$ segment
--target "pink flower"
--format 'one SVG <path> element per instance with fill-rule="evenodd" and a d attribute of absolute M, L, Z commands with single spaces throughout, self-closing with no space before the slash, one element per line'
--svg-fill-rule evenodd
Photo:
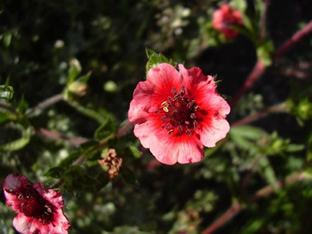
<path fill-rule="evenodd" d="M 134 133 L 140 140 L 142 145 L 150 150 L 157 160 L 165 164 L 186 163 L 199 162 L 203 157 L 203 145 L 207 147 L 214 147 L 217 141 L 224 138 L 229 130 L 229 125 L 225 118 L 230 111 L 230 107 L 224 99 L 218 95 L 213 77 L 209 76 L 205 76 L 199 68 L 195 67 L 188 70 L 181 64 L 179 66 L 179 72 L 171 65 L 164 63 L 148 70 L 147 81 L 140 82 L 135 89 L 128 114 L 129 121 L 135 123 Z"/>
<path fill-rule="evenodd" d="M 21 175 L 15 176 L 11 174 L 6 177 L 3 187 L 7 205 L 11 207 L 17 214 L 13 221 L 13 225 L 17 231 L 23 234 L 63 234 L 68 233 L 67 230 L 71 225 L 64 214 L 62 209 L 63 205 L 63 199 L 60 193 L 51 189 L 45 190 L 41 183 L 32 184 L 25 176 Z"/>
<path fill-rule="evenodd" d="M 238 25 L 242 25 L 243 24 L 241 14 L 238 10 L 232 10 L 228 4 L 223 4 L 220 9 L 216 10 L 213 14 L 212 24 L 214 28 L 221 32 L 228 39 L 234 38 L 238 33 L 236 30 L 230 28 L 229 26 L 234 24 Z"/>

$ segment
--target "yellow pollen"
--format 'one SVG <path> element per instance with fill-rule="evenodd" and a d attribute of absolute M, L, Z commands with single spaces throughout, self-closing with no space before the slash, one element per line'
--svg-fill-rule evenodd
<path fill-rule="evenodd" d="M 166 112 L 169 112 L 169 110 L 167 106 L 166 106 L 162 109 Z"/>
<path fill-rule="evenodd" d="M 166 101 L 165 101 L 160 104 L 163 106 L 168 106 L 168 102 Z"/>

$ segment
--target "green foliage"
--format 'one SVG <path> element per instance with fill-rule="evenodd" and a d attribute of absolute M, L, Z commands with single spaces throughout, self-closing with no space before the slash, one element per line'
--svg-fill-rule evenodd
<path fill-rule="evenodd" d="M 146 71 L 147 73 L 149 69 L 157 67 L 158 64 L 163 63 L 168 63 L 174 66 L 175 65 L 173 61 L 168 59 L 164 55 L 155 53 L 155 52 L 149 49 L 146 49 L 146 55 L 148 59 L 148 61 L 146 65 Z"/>

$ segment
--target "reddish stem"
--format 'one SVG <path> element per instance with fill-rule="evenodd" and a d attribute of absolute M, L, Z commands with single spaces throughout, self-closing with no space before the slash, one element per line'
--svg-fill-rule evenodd
<path fill-rule="evenodd" d="M 253 69 L 249 75 L 247 79 L 236 95 L 233 99 L 230 104 L 232 107 L 236 105 L 239 100 L 246 92 L 248 90 L 252 87 L 256 80 L 257 81 L 263 73 L 265 71 L 266 67 L 262 62 L 261 60 L 258 60 Z"/>
<path fill-rule="evenodd" d="M 204 234 L 209 234 L 214 232 L 217 230 L 230 220 L 240 212 L 241 212 L 243 208 L 242 208 L 241 204 L 237 201 L 232 204 L 232 205 L 227 211 L 214 222 L 207 228 L 201 233 Z M 300 180 L 309 179 L 309 178 L 305 176 L 302 172 L 298 172 L 288 177 L 283 181 L 281 181 L 277 182 L 277 187 L 280 188 L 284 186 Z M 273 187 L 269 185 L 261 189 L 256 192 L 247 203 L 247 205 L 256 201 L 261 198 L 266 196 L 269 195 L 275 191 Z"/>
<path fill-rule="evenodd" d="M 230 103 L 232 107 L 236 105 L 239 100 L 253 85 L 261 76 L 263 74 L 267 67 L 260 61 L 262 60 L 258 60 L 254 67 L 252 71 L 245 82 L 236 95 L 233 99 L 231 103 Z M 273 55 L 272 58 L 275 59 L 279 57 L 284 54 L 287 50 L 294 46 L 298 41 L 308 34 L 312 32 L 312 20 L 311 22 L 307 24 L 304 28 L 296 32 L 292 37 L 279 47 Z"/>
<path fill-rule="evenodd" d="M 273 58 L 276 58 L 284 54 L 288 49 L 292 47 L 301 39 L 308 34 L 312 32 L 312 21 L 305 25 L 305 27 L 298 31 L 288 40 L 281 46 L 277 49 L 273 56 Z"/>
<path fill-rule="evenodd" d="M 87 139 L 80 137 L 68 137 L 59 133 L 42 128 L 39 128 L 38 131 L 40 134 L 49 138 L 59 140 L 66 140 L 70 142 L 71 144 L 79 146 L 80 145 L 88 141 L 87 140 Z"/>
<path fill-rule="evenodd" d="M 234 202 L 230 208 L 220 217 L 212 224 L 206 229 L 201 233 L 204 234 L 210 234 L 217 230 L 218 228 L 222 226 L 227 222 L 232 219 L 235 215 L 239 213 L 241 209 L 239 202 L 237 201 L 238 202 Z"/>

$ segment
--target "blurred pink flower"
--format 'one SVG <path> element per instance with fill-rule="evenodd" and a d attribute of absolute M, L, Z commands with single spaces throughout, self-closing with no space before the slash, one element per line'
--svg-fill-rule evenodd
<path fill-rule="evenodd" d="M 232 25 L 241 25 L 243 24 L 241 14 L 238 10 L 232 10 L 228 4 L 223 4 L 220 9 L 216 10 L 213 14 L 212 24 L 214 28 L 221 32 L 228 39 L 234 38 L 238 33 L 236 30 L 230 28 L 229 26 Z"/>
<path fill-rule="evenodd" d="M 179 72 L 171 65 L 164 63 L 148 70 L 147 81 L 140 82 L 135 89 L 128 114 L 129 121 L 135 123 L 134 133 L 140 140 L 142 145 L 150 150 L 157 160 L 165 164 L 171 165 L 177 163 L 190 163 L 200 161 L 203 157 L 203 145 L 207 147 L 214 147 L 217 141 L 225 137 L 230 128 L 228 123 L 225 119 L 226 115 L 230 112 L 230 107 L 226 101 L 216 92 L 216 86 L 213 77 L 204 75 L 200 69 L 196 67 L 186 70 L 182 64 L 179 65 Z"/>
<path fill-rule="evenodd" d="M 45 190 L 41 183 L 32 184 L 25 176 L 21 175 L 15 176 L 11 174 L 6 177 L 3 187 L 7 205 L 11 207 L 17 214 L 13 221 L 13 225 L 17 231 L 23 234 L 66 234 L 70 224 L 63 212 L 62 208 L 63 206 L 63 199 L 60 193 L 51 189 Z"/>

